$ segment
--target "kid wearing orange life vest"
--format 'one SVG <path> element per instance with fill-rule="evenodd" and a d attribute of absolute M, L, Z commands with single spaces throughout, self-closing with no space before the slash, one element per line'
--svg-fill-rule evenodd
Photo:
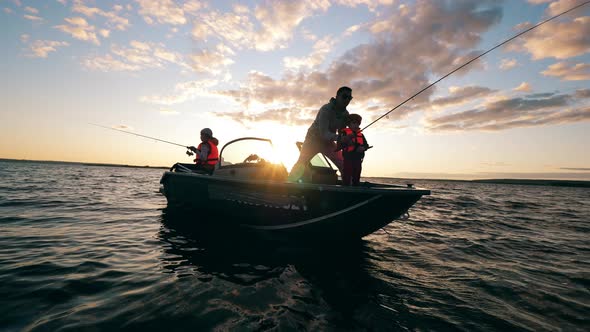
<path fill-rule="evenodd" d="M 196 148 L 193 146 L 188 147 L 188 149 L 194 152 L 196 156 L 194 160 L 197 166 L 197 168 L 205 171 L 210 174 L 212 174 L 219 158 L 219 154 L 217 146 L 219 142 L 217 138 L 213 137 L 212 130 L 208 128 L 201 129 L 200 136 L 201 142 Z"/>
<path fill-rule="evenodd" d="M 342 183 L 344 185 L 358 186 L 362 169 L 362 164 L 365 154 L 365 152 L 369 147 L 365 137 L 359 128 L 362 120 L 361 116 L 357 114 L 350 114 L 348 118 L 349 122 L 347 128 L 342 129 L 342 150 L 343 160 Z"/>

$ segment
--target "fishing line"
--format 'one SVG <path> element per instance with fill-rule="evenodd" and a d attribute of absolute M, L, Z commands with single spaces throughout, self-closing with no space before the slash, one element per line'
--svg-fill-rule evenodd
<path fill-rule="evenodd" d="M 109 129 L 129 134 L 145 138 L 151 139 L 162 142 L 174 145 L 184 147 L 182 148 L 187 148 L 188 146 L 160 139 L 144 135 L 131 132 L 120 129 L 109 127 L 91 123 L 88 124 L 92 125 L 97 126 L 102 128 Z"/>
<path fill-rule="evenodd" d="M 543 21 L 521 32 L 493 47 L 481 54 L 477 56 L 443 76 L 434 82 L 430 84 L 416 93 L 399 104 L 389 111 L 379 117 L 375 120 L 370 123 L 362 129 L 362 131 L 366 130 L 370 126 L 381 119 L 386 116 L 393 111 L 397 109 L 420 94 L 452 74 L 468 65 L 492 51 L 501 46 L 532 30 L 540 26 L 561 16 L 579 8 L 589 3 L 590 1 L 586 1 L 563 12 L 550 18 Z"/>

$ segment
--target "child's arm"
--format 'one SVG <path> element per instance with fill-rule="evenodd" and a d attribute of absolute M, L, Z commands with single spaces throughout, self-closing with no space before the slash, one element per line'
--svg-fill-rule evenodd
<path fill-rule="evenodd" d="M 364 134 L 361 134 L 363 139 L 363 146 L 365 150 L 366 151 L 369 147 L 369 145 Z"/>

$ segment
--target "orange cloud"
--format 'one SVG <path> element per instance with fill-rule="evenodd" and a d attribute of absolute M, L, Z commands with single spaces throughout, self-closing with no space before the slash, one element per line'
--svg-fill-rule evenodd
<path fill-rule="evenodd" d="M 480 42 L 480 34 L 499 21 L 501 14 L 501 9 L 495 1 L 461 4 L 452 2 L 418 1 L 415 6 L 408 6 L 400 13 L 379 16 L 378 20 L 368 25 L 368 30 L 374 32 L 374 42 L 357 46 L 329 64 L 326 70 L 314 70 L 310 72 L 286 72 L 281 78 L 274 78 L 259 72 L 250 73 L 242 89 L 218 91 L 218 93 L 231 98 L 245 107 L 253 103 L 268 105 L 287 105 L 294 110 L 315 110 L 335 94 L 336 89 L 343 85 L 350 85 L 357 97 L 351 106 L 380 112 L 395 105 L 429 83 L 432 73 L 442 75 L 455 68 L 463 61 L 474 56 L 474 52 L 464 52 Z M 430 89 L 416 98 L 413 104 L 427 102 L 435 89 Z M 403 117 L 417 108 L 405 107 L 391 115 L 391 119 Z M 376 24 L 383 27 L 376 31 L 372 29 Z M 453 22 L 463 22 L 459 26 Z M 465 70 L 473 70 L 473 65 Z"/>
<path fill-rule="evenodd" d="M 526 82 L 522 82 L 519 86 L 513 89 L 514 91 L 523 92 L 530 92 L 531 90 L 530 84 Z"/>
<path fill-rule="evenodd" d="M 198 81 L 192 81 L 180 83 L 175 86 L 173 94 L 164 96 L 158 95 L 140 97 L 141 102 L 163 105 L 171 105 L 185 102 L 185 101 L 193 99 L 198 96 L 210 96 L 214 95 L 208 91 L 219 82 L 215 80 L 202 80 Z"/>
<path fill-rule="evenodd" d="M 130 25 L 129 20 L 116 14 L 119 11 L 123 8 L 120 6 L 114 6 L 114 11 L 105 11 L 99 8 L 95 7 L 89 7 L 85 5 L 81 0 L 75 0 L 72 9 L 73 12 L 77 12 L 91 18 L 95 16 L 95 15 L 105 17 L 108 21 L 110 26 L 118 30 L 123 31 L 127 29 Z"/>
<path fill-rule="evenodd" d="M 85 41 L 89 41 L 97 45 L 100 45 L 100 42 L 97 37 L 95 32 L 95 27 L 89 24 L 84 18 L 80 17 L 64 18 L 68 25 L 58 25 L 53 27 L 69 34 L 73 37 L 77 39 Z"/>
<path fill-rule="evenodd" d="M 547 58 L 566 59 L 584 54 L 590 52 L 590 38 L 588 38 L 588 31 L 590 31 L 590 16 L 576 18 L 570 21 L 562 22 L 551 22 L 531 31 L 521 44 L 514 44 L 511 49 L 530 52 L 534 60 Z"/>
<path fill-rule="evenodd" d="M 57 51 L 57 48 L 60 47 L 69 46 L 69 43 L 65 42 L 48 40 L 36 40 L 29 45 L 31 53 L 28 53 L 27 56 L 32 57 L 43 58 L 47 58 L 49 53 Z"/>
<path fill-rule="evenodd" d="M 292 38 L 294 31 L 304 19 L 319 11 L 326 11 L 330 4 L 326 2 L 288 2 L 268 1 L 259 5 L 252 11 L 244 6 L 234 6 L 233 12 L 225 13 L 215 11 L 199 14 L 192 31 L 193 38 L 200 40 L 206 40 L 211 37 L 219 38 L 222 42 L 227 43 L 238 49 L 255 49 L 261 51 L 268 51 L 283 47 Z"/>
<path fill-rule="evenodd" d="M 499 67 L 500 69 L 504 70 L 508 70 L 513 68 L 517 66 L 518 63 L 516 59 L 502 59 L 501 63 Z"/>
<path fill-rule="evenodd" d="M 203 2 L 194 0 L 185 2 L 183 5 L 178 4 L 174 1 L 170 0 L 135 0 L 139 5 L 139 13 L 148 24 L 156 24 L 154 23 L 177 25 L 183 25 L 188 22 L 187 17 L 188 14 L 194 14 L 207 5 Z"/>
<path fill-rule="evenodd" d="M 590 64 L 581 63 L 575 64 L 571 64 L 564 62 L 560 62 L 549 66 L 546 70 L 542 72 L 543 75 L 557 77 L 565 81 L 590 80 Z"/>
<path fill-rule="evenodd" d="M 190 67 L 183 61 L 183 56 L 177 53 L 166 50 L 163 45 L 149 42 L 142 42 L 134 40 L 130 42 L 130 46 L 126 47 L 115 44 L 111 45 L 111 53 L 104 56 L 95 56 L 86 58 L 82 63 L 86 68 L 94 70 L 107 71 L 137 71 L 149 68 L 163 68 L 166 64 L 171 63 L 187 68 Z"/>

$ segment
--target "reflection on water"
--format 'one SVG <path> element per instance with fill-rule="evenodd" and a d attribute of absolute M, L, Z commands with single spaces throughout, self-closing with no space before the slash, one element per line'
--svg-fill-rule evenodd
<path fill-rule="evenodd" d="M 327 318 L 333 324 L 349 327 L 363 321 L 370 323 L 362 317 L 369 312 L 357 312 L 359 308 L 368 306 L 371 302 L 382 310 L 395 310 L 380 303 L 373 290 L 381 284 L 381 289 L 385 285 L 370 274 L 376 267 L 367 259 L 371 252 L 365 241 L 360 241 L 353 244 L 334 246 L 321 245 L 313 246 L 269 242 L 251 235 L 245 236 L 241 233 L 233 233 L 222 230 L 205 229 L 188 225 L 194 225 L 195 215 L 164 209 L 162 213 L 162 227 L 159 232 L 159 236 L 164 246 L 163 267 L 180 278 L 192 275 L 205 282 L 218 278 L 241 287 L 246 286 L 264 287 L 265 281 L 279 280 L 289 288 L 290 294 L 282 301 L 299 303 L 300 310 L 291 308 L 292 303 L 282 307 L 290 312 L 294 310 L 306 320 L 319 318 L 312 314 L 314 307 L 320 306 L 324 312 L 330 312 L 329 316 L 321 320 L 321 324 L 327 324 Z M 257 302 L 266 300 L 257 291 L 251 301 Z"/>

